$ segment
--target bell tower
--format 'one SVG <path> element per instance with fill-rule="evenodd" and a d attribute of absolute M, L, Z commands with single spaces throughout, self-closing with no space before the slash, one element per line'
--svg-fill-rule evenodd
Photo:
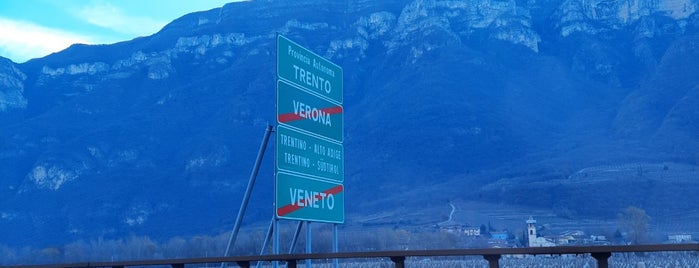
<path fill-rule="evenodd" d="M 530 215 L 530 218 L 526 221 L 527 225 L 528 245 L 529 247 L 533 247 L 537 246 L 536 243 L 537 233 L 535 223 L 536 225 L 536 220 L 534 220 Z"/>

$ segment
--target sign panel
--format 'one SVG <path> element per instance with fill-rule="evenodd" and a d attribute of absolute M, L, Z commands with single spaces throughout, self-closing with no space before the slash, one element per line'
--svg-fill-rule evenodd
<path fill-rule="evenodd" d="M 311 94 L 282 80 L 277 80 L 277 119 L 278 123 L 282 124 L 339 142 L 343 141 L 343 107 Z"/>
<path fill-rule="evenodd" d="M 321 57 L 307 49 L 278 34 L 277 39 L 277 92 L 276 105 L 277 111 L 275 203 L 276 218 L 335 223 L 344 223 L 344 161 L 343 136 L 343 70 L 337 65 Z"/>
<path fill-rule="evenodd" d="M 343 145 L 322 139 L 295 131 L 281 125 L 277 128 L 276 144 L 277 152 L 277 157 L 276 161 L 278 169 L 281 170 L 319 177 L 341 183 L 344 179 L 344 154 Z"/>
<path fill-rule="evenodd" d="M 280 35 L 277 35 L 277 76 L 306 89 L 313 93 L 329 99 L 334 102 L 339 103 L 343 103 L 343 71 L 341 67 L 321 57 L 307 49 Z"/>
<path fill-rule="evenodd" d="M 276 214 L 278 218 L 292 219 L 306 221 L 314 221 L 334 223 L 344 223 L 344 186 L 341 184 L 306 178 L 288 173 L 282 172 L 277 172 L 276 179 Z"/>

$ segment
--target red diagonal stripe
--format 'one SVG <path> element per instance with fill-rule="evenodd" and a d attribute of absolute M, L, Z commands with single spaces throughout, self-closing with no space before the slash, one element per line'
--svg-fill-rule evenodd
<path fill-rule="evenodd" d="M 306 118 L 300 116 L 300 115 L 293 112 L 292 113 L 280 114 L 278 116 L 278 121 L 282 123 L 286 123 L 292 121 L 304 119 Z M 324 112 L 332 115 L 333 114 L 337 114 L 342 113 L 343 109 L 341 106 L 333 106 L 335 107 L 331 107 L 320 109 Z"/>
<path fill-rule="evenodd" d="M 326 194 L 332 194 L 334 195 L 339 193 L 343 191 L 343 185 L 338 185 L 334 187 L 323 192 Z"/>
<path fill-rule="evenodd" d="M 300 206 L 292 204 L 289 204 L 282 207 L 278 208 L 277 213 L 280 216 L 284 216 L 288 214 L 303 208 L 303 206 Z M 343 185 L 338 185 L 334 187 L 324 191 L 323 193 L 327 194 L 331 194 L 335 195 L 343 191 Z M 320 195 L 317 195 L 316 198 L 320 199 Z"/>

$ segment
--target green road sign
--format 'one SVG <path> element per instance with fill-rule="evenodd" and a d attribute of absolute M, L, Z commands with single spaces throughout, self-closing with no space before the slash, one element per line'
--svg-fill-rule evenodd
<path fill-rule="evenodd" d="M 280 35 L 277 35 L 277 75 L 281 78 L 295 84 L 308 90 L 314 94 L 325 97 L 337 103 L 343 103 L 343 71 L 341 67 L 321 57 L 307 49 Z"/>
<path fill-rule="evenodd" d="M 342 184 L 310 179 L 295 175 L 283 172 L 277 172 L 276 179 L 275 199 L 276 207 L 276 214 L 278 218 L 308 221 L 313 221 L 335 223 L 344 223 L 344 187 Z"/>
<path fill-rule="evenodd" d="M 300 130 L 324 137 L 341 143 L 343 140 L 343 109 L 341 105 L 335 104 L 311 94 L 282 80 L 277 80 L 277 119 L 278 123 Z"/>
<path fill-rule="evenodd" d="M 318 138 L 295 131 L 281 125 L 277 129 L 276 134 L 277 162 L 277 168 L 281 170 L 319 177 L 325 179 L 337 182 L 343 182 L 344 178 L 344 153 L 343 146 L 337 143 Z"/>
<path fill-rule="evenodd" d="M 342 184 L 344 179 L 343 118 L 343 70 L 337 65 L 321 57 L 307 49 L 278 34 L 277 39 L 277 95 L 276 102 L 277 114 L 275 204 L 276 218 L 337 223 L 344 223 L 344 188 Z"/>

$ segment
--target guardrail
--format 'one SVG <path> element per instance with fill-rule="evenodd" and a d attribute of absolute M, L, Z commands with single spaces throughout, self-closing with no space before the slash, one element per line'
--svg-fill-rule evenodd
<path fill-rule="evenodd" d="M 466 249 L 428 250 L 386 251 L 331 253 L 289 254 L 247 256 L 221 257 L 177 259 L 147 260 L 111 262 L 92 262 L 44 265 L 0 266 L 0 268 L 68 268 L 91 267 L 103 267 L 122 268 L 132 266 L 159 266 L 168 265 L 174 268 L 183 268 L 189 264 L 229 263 L 238 265 L 243 268 L 249 268 L 251 262 L 264 261 L 277 261 L 286 262 L 289 268 L 297 268 L 297 262 L 304 260 L 323 259 L 356 259 L 389 258 L 396 268 L 404 268 L 406 257 L 418 257 L 481 256 L 488 261 L 490 268 L 499 268 L 499 259 L 504 255 L 574 255 L 589 254 L 596 259 L 599 268 L 608 268 L 608 259 L 612 253 L 647 252 L 699 251 L 699 244 L 655 244 L 653 245 L 623 245 L 601 246 L 571 246 L 549 247 L 507 248 Z"/>

